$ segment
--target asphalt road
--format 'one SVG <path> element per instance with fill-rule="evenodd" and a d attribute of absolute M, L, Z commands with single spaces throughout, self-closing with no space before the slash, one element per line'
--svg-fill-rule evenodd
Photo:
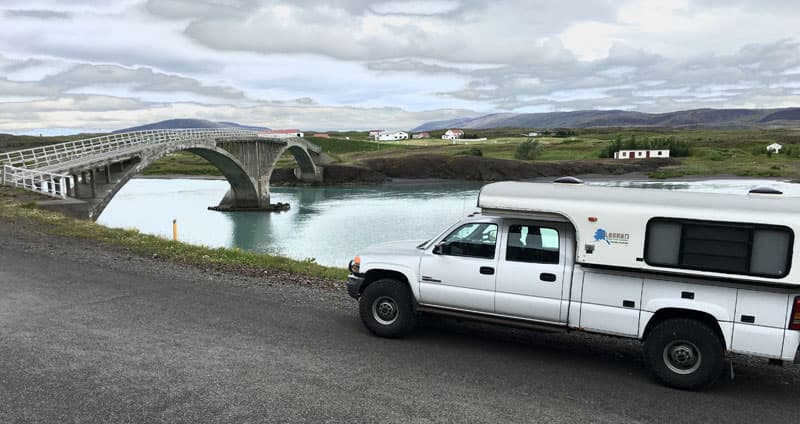
<path fill-rule="evenodd" d="M 725 379 L 709 390 L 697 393 L 676 391 L 658 385 L 645 371 L 636 342 L 579 334 L 544 334 L 431 318 L 410 338 L 390 341 L 371 336 L 360 324 L 355 303 L 342 291 L 289 285 L 261 279 L 207 272 L 95 247 L 80 241 L 32 235 L 0 221 L 0 422 L 172 422 L 406 422 L 609 422 L 796 423 L 800 407 L 800 366 L 777 368 L 745 357 L 736 362 L 736 380 Z"/>

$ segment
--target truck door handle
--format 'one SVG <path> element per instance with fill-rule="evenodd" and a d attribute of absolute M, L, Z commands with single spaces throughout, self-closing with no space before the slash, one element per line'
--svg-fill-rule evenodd
<path fill-rule="evenodd" d="M 555 282 L 556 280 L 556 275 L 551 273 L 541 273 L 540 275 L 540 279 L 541 281 L 550 282 Z"/>
<path fill-rule="evenodd" d="M 493 267 L 487 267 L 483 266 L 485 267 L 480 267 L 480 273 L 486 275 L 492 275 L 496 272 L 495 271 Z"/>

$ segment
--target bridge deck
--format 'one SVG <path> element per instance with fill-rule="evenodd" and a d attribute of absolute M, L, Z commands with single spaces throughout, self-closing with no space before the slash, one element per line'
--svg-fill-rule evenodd
<path fill-rule="evenodd" d="M 219 168 L 231 184 L 235 197 L 223 199 L 227 206 L 248 209 L 269 207 L 269 186 L 258 182 L 261 177 L 270 174 L 280 155 L 289 148 L 297 161 L 300 172 L 298 178 L 309 181 L 317 181 L 323 176 L 315 163 L 315 158 L 325 160 L 320 147 L 301 138 L 286 139 L 265 137 L 258 131 L 222 129 L 186 129 L 182 130 L 151 130 L 107 135 L 69 142 L 43 146 L 0 154 L 0 183 L 6 184 L 64 199 L 68 196 L 78 197 L 78 181 L 86 182 L 86 178 L 75 180 L 68 175 L 118 164 L 114 169 L 107 168 L 106 183 L 112 185 L 106 197 L 113 196 L 120 183 L 130 177 L 129 171 L 136 172 L 154 160 L 173 151 L 188 149 L 202 149 L 217 150 L 216 154 L 197 152 Z M 99 191 L 93 174 L 91 181 L 91 197 L 95 199 Z M 97 210 L 101 211 L 109 199 L 97 200 Z M 112 173 L 120 174 L 121 180 L 112 179 Z M 242 144 L 234 149 L 227 143 Z M 128 162 L 132 159 L 138 159 L 133 163 Z"/>
<path fill-rule="evenodd" d="M 68 172 L 71 170 L 103 166 L 111 162 L 115 162 L 129 158 L 134 155 L 143 151 L 152 146 L 133 146 L 135 147 L 121 148 L 113 151 L 107 152 L 83 155 L 61 162 L 36 168 L 43 171 L 56 173 L 63 172 Z"/>

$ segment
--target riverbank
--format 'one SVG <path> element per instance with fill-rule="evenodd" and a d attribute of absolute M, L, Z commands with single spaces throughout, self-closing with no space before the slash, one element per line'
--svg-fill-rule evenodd
<path fill-rule="evenodd" d="M 383 157 L 364 159 L 351 164 L 336 164 L 325 166 L 323 185 L 366 184 L 379 184 L 395 180 L 413 180 L 417 181 L 438 180 L 484 182 L 511 180 L 532 180 L 537 178 L 558 177 L 569 175 L 594 175 L 603 176 L 640 175 L 645 176 L 680 163 L 674 159 L 660 159 L 637 161 L 599 160 L 551 161 L 525 161 L 469 156 L 456 156 L 417 154 L 416 155 Z M 294 176 L 293 169 L 275 169 L 269 182 L 274 185 L 293 185 L 299 183 Z"/>
<path fill-rule="evenodd" d="M 0 186 L 0 225 L 18 227 L 24 231 L 40 234 L 50 237 L 65 237 L 86 240 L 109 249 L 121 250 L 129 254 L 138 255 L 180 264 L 200 267 L 206 270 L 237 273 L 244 275 L 269 277 L 273 279 L 299 284 L 341 289 L 347 274 L 345 269 L 319 265 L 312 260 L 300 261 L 278 256 L 249 252 L 235 248 L 213 248 L 172 241 L 161 237 L 143 234 L 136 230 L 109 228 L 89 221 L 77 220 L 55 212 L 38 209 L 35 202 L 46 199 L 36 194 Z"/>

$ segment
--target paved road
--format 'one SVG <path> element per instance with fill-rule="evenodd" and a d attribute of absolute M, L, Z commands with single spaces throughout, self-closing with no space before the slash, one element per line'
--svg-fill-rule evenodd
<path fill-rule="evenodd" d="M 795 423 L 800 409 L 800 367 L 774 368 L 746 358 L 738 364 L 736 381 L 722 381 L 711 390 L 697 394 L 670 390 L 655 383 L 644 369 L 635 342 L 577 334 L 541 334 L 431 318 L 414 336 L 403 340 L 386 340 L 369 336 L 356 316 L 356 305 L 340 291 L 286 285 L 279 282 L 206 272 L 97 248 L 78 241 L 30 236 L 0 221 L 0 422 L 410 422 L 700 422 Z"/>

